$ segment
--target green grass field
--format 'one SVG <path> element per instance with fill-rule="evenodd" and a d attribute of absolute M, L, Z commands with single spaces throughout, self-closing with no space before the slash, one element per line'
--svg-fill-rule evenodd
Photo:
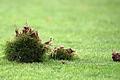
<path fill-rule="evenodd" d="M 113 49 L 117 51 L 120 51 L 120 0 L 10 0 L 0 0 L 0 80 L 120 80 L 120 63 L 118 62 L 113 62 L 111 58 L 112 50 Z M 26 18 L 31 27 L 32 25 L 34 29 L 39 31 L 40 37 L 45 41 L 47 41 L 50 37 L 54 38 L 54 46 L 65 45 L 65 47 L 70 47 L 74 48 L 77 52 L 79 59 L 74 59 L 76 60 L 69 61 L 68 60 L 66 64 L 61 64 L 60 61 L 49 60 L 43 63 L 34 63 L 30 64 L 30 63 L 26 64 L 26 63 L 23 64 L 14 62 L 10 62 L 5 59 L 4 58 L 4 48 L 6 41 L 11 40 L 14 36 L 15 35 L 14 31 L 16 27 L 12 25 L 17 24 L 19 28 L 26 22 Z"/>

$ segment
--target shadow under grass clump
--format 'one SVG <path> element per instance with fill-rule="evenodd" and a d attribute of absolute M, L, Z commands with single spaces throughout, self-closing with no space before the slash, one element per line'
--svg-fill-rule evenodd
<path fill-rule="evenodd" d="M 41 40 L 38 35 L 38 32 L 33 30 L 27 25 L 26 25 L 20 33 L 17 29 L 15 32 L 16 32 L 16 36 L 14 40 L 12 41 L 7 42 L 5 50 L 5 54 L 7 59 L 11 61 L 24 62 L 28 63 L 29 62 L 42 62 L 44 58 L 44 56 L 47 51 L 49 44 L 43 44 L 41 41 Z"/>
<path fill-rule="evenodd" d="M 50 54 L 50 58 L 54 59 L 57 60 L 55 59 L 60 60 L 69 60 L 73 59 L 73 58 L 75 54 L 74 53 L 75 51 L 70 48 L 66 49 L 62 46 L 61 47 L 55 48 L 54 49 L 52 53 Z"/>

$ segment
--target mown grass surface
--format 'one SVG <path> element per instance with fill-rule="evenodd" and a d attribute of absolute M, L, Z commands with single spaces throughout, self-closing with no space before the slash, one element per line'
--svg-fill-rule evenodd
<path fill-rule="evenodd" d="M 120 63 L 118 62 L 113 62 L 111 58 L 112 49 L 120 51 L 120 0 L 11 0 L 13 1 L 5 0 L 0 0 L 0 80 L 119 80 L 120 78 L 119 73 L 120 75 Z M 27 17 L 28 22 L 37 30 L 38 30 L 41 36 L 40 37 L 44 40 L 48 40 L 49 37 L 53 37 L 55 39 L 54 41 L 54 45 L 57 46 L 61 44 L 65 44 L 65 47 L 70 47 L 75 48 L 79 56 L 79 59 L 74 60 L 66 63 L 67 64 L 62 64 L 58 61 L 51 60 L 46 62 L 42 63 L 23 64 L 14 62 L 10 62 L 3 58 L 4 55 L 3 50 L 5 44 L 7 40 L 11 40 L 14 35 L 14 31 L 16 27 L 13 26 L 14 24 L 21 25 L 25 23 L 26 19 Z"/>

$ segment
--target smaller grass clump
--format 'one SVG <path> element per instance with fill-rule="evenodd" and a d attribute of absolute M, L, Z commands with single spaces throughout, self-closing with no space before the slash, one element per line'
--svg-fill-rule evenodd
<path fill-rule="evenodd" d="M 73 58 L 75 54 L 74 53 L 75 51 L 74 50 L 70 48 L 66 49 L 62 46 L 61 47 L 55 48 L 54 48 L 52 53 L 50 54 L 50 58 L 60 60 L 69 60 L 73 59 Z"/>
<path fill-rule="evenodd" d="M 113 51 L 112 56 L 113 61 L 119 61 L 120 63 L 120 53 L 116 52 L 114 52 Z"/>
<path fill-rule="evenodd" d="M 42 43 L 41 40 L 38 35 L 38 32 L 31 29 L 30 26 L 26 25 L 23 29 L 23 30 L 19 32 L 19 30 L 15 30 L 16 34 L 15 39 L 12 41 L 7 42 L 7 44 L 5 50 L 5 54 L 7 59 L 11 61 L 24 62 L 42 62 L 44 59 L 43 58 L 45 54 L 46 53 L 49 46 L 50 41 L 47 42 L 47 45 L 46 43 Z"/>

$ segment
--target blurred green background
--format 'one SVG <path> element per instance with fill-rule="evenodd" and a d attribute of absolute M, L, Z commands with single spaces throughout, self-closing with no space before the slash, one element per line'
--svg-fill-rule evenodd
<path fill-rule="evenodd" d="M 120 75 L 120 63 L 116 62 L 113 62 L 111 58 L 112 50 L 120 51 L 120 0 L 0 0 L 0 80 L 63 80 L 67 79 L 68 80 L 119 80 L 120 78 L 119 73 Z M 39 32 L 40 37 L 45 41 L 49 39 L 50 37 L 54 38 L 54 46 L 65 45 L 65 47 L 70 47 L 74 48 L 77 52 L 79 59 L 67 62 L 67 64 L 61 64 L 60 61 L 49 60 L 49 61 L 42 63 L 22 64 L 14 62 L 10 62 L 3 58 L 4 54 L 4 48 L 6 41 L 12 40 L 15 34 L 14 31 L 17 28 L 21 28 L 26 22 L 26 21 L 36 30 L 40 31 Z M 15 26 L 13 25 L 17 25 L 17 27 Z"/>

